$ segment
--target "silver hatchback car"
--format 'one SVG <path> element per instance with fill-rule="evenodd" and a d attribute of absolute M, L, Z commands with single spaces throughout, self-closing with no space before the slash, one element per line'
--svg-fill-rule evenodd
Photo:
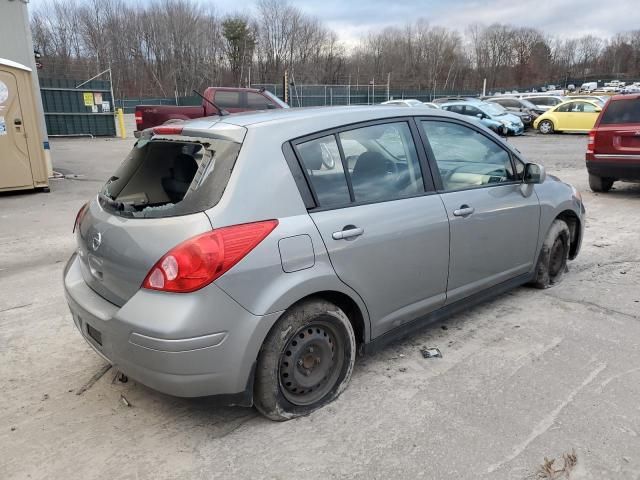
<path fill-rule="evenodd" d="M 158 391 L 185 397 L 217 395 L 227 404 L 254 405 L 270 419 L 282 420 L 309 413 L 336 398 L 349 383 L 357 352 L 374 350 L 427 324 L 527 282 L 542 288 L 556 284 L 565 273 L 567 261 L 578 255 L 584 228 L 584 208 L 579 193 L 571 186 L 545 174 L 543 166 L 525 162 L 520 153 L 484 127 L 455 114 L 434 110 L 410 111 L 406 108 L 373 106 L 283 110 L 214 117 L 156 127 L 145 132 L 99 194 L 79 210 L 74 227 L 78 247 L 64 270 L 64 287 L 75 325 L 94 350 L 126 375 Z"/>

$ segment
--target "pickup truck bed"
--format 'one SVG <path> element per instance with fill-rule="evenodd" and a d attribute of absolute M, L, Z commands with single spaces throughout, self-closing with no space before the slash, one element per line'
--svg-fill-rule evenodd
<path fill-rule="evenodd" d="M 261 89 L 218 87 L 209 87 L 204 91 L 202 105 L 196 106 L 137 105 L 135 109 L 136 130 L 134 134 L 138 138 L 142 130 L 163 124 L 169 120 L 185 120 L 210 116 L 218 115 L 218 110 L 209 102 L 213 102 L 218 106 L 230 113 L 234 113 L 253 110 L 288 108 L 288 105 L 269 92 Z"/>

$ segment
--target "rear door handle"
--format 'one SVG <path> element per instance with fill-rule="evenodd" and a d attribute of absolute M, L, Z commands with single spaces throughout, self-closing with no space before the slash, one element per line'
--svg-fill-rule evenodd
<path fill-rule="evenodd" d="M 468 216 L 474 213 L 475 209 L 465 204 L 460 207 L 460 208 L 453 211 L 453 215 L 455 216 L 464 217 Z"/>
<path fill-rule="evenodd" d="M 332 237 L 335 240 L 347 239 L 352 238 L 358 237 L 364 233 L 364 229 L 357 227 L 345 227 L 342 231 L 333 232 Z"/>

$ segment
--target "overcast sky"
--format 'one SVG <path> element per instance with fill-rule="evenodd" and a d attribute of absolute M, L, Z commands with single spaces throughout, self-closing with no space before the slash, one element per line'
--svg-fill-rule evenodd
<path fill-rule="evenodd" d="M 296 0 L 291 2 L 305 12 L 319 17 L 345 40 L 352 40 L 372 29 L 379 29 L 392 25 L 400 25 L 421 17 L 427 19 L 429 23 L 463 30 L 469 23 L 478 22 L 488 24 L 498 22 L 539 28 L 550 34 L 565 36 L 578 36 L 589 33 L 607 37 L 619 32 L 640 28 L 640 0 L 452 0 Z M 215 3 L 221 13 L 237 11 L 239 2 L 235 0 L 217 0 Z"/>
<path fill-rule="evenodd" d="M 589 34 L 608 37 L 620 32 L 640 28 L 640 0 L 290 0 L 291 4 L 298 6 L 303 12 L 316 16 L 348 43 L 352 43 L 369 31 L 395 25 L 399 26 L 421 17 L 426 19 L 430 24 L 450 27 L 463 31 L 468 24 L 475 22 L 487 24 L 498 22 L 539 28 L 549 34 L 568 37 L 574 37 Z M 255 2 L 243 0 L 192 0 L 203 4 L 213 3 L 220 14 L 232 13 L 254 8 Z M 45 0 L 30 0 L 30 8 L 40 6 Z"/>

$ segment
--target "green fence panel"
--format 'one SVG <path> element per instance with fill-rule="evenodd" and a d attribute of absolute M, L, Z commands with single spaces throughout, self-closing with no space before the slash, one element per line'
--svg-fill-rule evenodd
<path fill-rule="evenodd" d="M 83 81 L 63 79 L 41 78 L 40 83 L 40 89 L 43 105 L 48 136 L 73 136 L 82 135 L 105 136 L 116 136 L 116 131 L 114 112 L 114 104 L 111 93 L 109 82 L 97 80 L 93 80 L 77 88 Z"/>

